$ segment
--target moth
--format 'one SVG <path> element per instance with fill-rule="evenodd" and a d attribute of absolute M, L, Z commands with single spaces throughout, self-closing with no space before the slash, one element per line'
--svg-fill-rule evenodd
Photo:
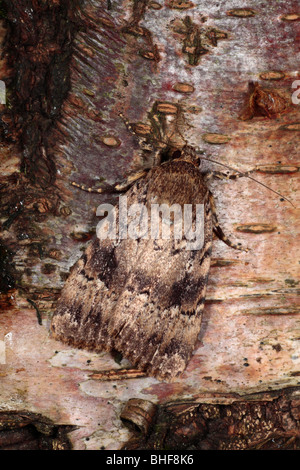
<path fill-rule="evenodd" d="M 51 329 L 55 338 L 79 348 L 83 348 L 95 351 L 118 351 L 137 368 L 161 380 L 170 381 L 181 375 L 191 358 L 200 329 L 210 266 L 213 232 L 230 247 L 243 250 L 240 244 L 236 245 L 227 238 L 218 223 L 213 196 L 208 187 L 208 180 L 213 177 L 234 179 L 244 174 L 238 173 L 229 175 L 218 172 L 203 173 L 200 169 L 201 155 L 185 143 L 183 137 L 178 137 L 182 115 L 179 105 L 165 102 L 155 102 L 149 115 L 149 124 L 132 125 L 126 120 L 127 127 L 136 134 L 145 153 L 148 168 L 138 170 L 123 182 L 115 185 L 113 189 L 125 193 L 128 206 L 136 204 L 149 208 L 153 204 L 184 207 L 197 205 L 203 208 L 204 220 L 202 245 L 197 249 L 187 249 L 188 237 L 184 235 L 180 238 L 174 237 L 175 223 L 170 220 L 170 238 L 139 237 L 94 239 L 73 268 L 60 297 L 51 324 Z M 120 222 L 120 209 L 115 207 L 116 223 Z M 94 189 L 73 183 L 88 192 Z M 101 187 L 93 191 L 104 192 L 107 188 Z M 195 213 L 191 224 L 195 225 Z M 146 221 L 150 223 L 149 211 Z"/>

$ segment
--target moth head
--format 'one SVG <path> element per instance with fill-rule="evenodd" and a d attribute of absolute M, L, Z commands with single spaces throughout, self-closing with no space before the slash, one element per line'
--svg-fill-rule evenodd
<path fill-rule="evenodd" d="M 183 148 L 175 150 L 172 155 L 172 160 L 177 159 L 188 161 L 192 163 L 196 166 L 199 167 L 200 163 L 200 157 L 199 155 L 193 147 L 185 145 Z"/>

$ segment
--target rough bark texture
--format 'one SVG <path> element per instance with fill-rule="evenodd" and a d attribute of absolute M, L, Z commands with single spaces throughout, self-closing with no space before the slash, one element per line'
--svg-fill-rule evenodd
<path fill-rule="evenodd" d="M 1 31 L 3 55 L 0 65 L 0 79 L 7 84 L 7 103 L 0 105 L 1 201 L 0 289 L 2 293 L 0 321 L 0 408 L 6 410 L 27 410 L 32 413 L 40 413 L 58 423 L 79 426 L 70 435 L 74 448 L 119 448 L 131 436 L 118 418 L 128 398 L 141 398 L 162 405 L 170 402 L 191 400 L 197 404 L 195 421 L 191 418 L 186 432 L 173 415 L 165 419 L 171 407 L 161 408 L 155 419 L 164 423 L 168 448 L 179 446 L 179 441 L 196 448 L 241 448 L 268 445 L 270 436 L 284 448 L 299 446 L 299 273 L 298 251 L 299 221 L 296 208 L 250 180 L 212 183 L 220 222 L 227 234 L 252 249 L 249 253 L 236 252 L 215 240 L 205 312 L 198 345 L 184 375 L 174 383 L 167 384 L 148 377 L 121 381 L 97 381 L 91 373 L 128 365 L 123 361 L 119 366 L 109 354 L 99 355 L 73 349 L 53 340 L 49 334 L 49 324 L 55 302 L 71 267 L 94 234 L 97 221 L 95 210 L 100 203 L 117 201 L 113 195 L 90 195 L 71 186 L 72 181 L 89 186 L 102 180 L 113 183 L 123 178 L 140 160 L 138 143 L 128 132 L 119 116 L 120 111 L 133 123 L 147 123 L 147 115 L 156 100 L 180 104 L 185 111 L 181 133 L 188 143 L 207 151 L 213 159 L 243 171 L 260 166 L 255 177 L 298 205 L 299 162 L 296 144 L 299 131 L 299 105 L 291 101 L 294 80 L 298 80 L 296 58 L 299 21 L 298 1 L 251 1 L 251 7 L 236 11 L 236 2 L 153 2 L 84 0 L 78 3 L 65 1 L 22 0 L 1 2 Z M 267 97 L 262 104 L 262 93 L 249 96 L 249 82 L 258 82 L 265 92 L 278 93 L 287 105 L 272 110 Z M 264 420 L 252 413 L 250 400 L 258 400 L 262 418 L 271 413 L 269 432 L 259 432 Z M 240 432 L 242 407 L 251 418 L 253 432 Z M 204 403 L 211 404 L 217 417 L 203 425 Z M 220 440 L 215 427 L 235 438 Z M 158 435 L 146 439 L 142 445 L 152 445 Z M 234 411 L 235 423 L 226 418 L 228 410 Z M 283 392 L 292 388 L 290 396 Z"/>
<path fill-rule="evenodd" d="M 24 411 L 14 412 L 9 412 L 0 411 L 0 450 L 71 450 L 71 444 L 67 436 L 68 427 L 61 426 L 57 426 L 50 420 L 40 415 Z"/>
<path fill-rule="evenodd" d="M 299 449 L 300 444 L 299 419 L 299 401 L 287 398 L 290 393 L 283 393 L 279 397 L 274 394 L 269 394 L 268 401 L 266 395 L 264 401 L 251 400 L 236 402 L 229 404 L 198 403 L 188 402 L 169 403 L 163 406 L 158 406 L 155 413 L 153 407 L 146 406 L 144 401 L 131 399 L 121 414 L 122 420 L 129 426 L 135 425 L 139 432 L 135 431 L 135 435 L 123 448 L 127 450 L 143 450 L 147 449 L 166 450 L 173 449 L 188 450 L 258 450 Z"/>

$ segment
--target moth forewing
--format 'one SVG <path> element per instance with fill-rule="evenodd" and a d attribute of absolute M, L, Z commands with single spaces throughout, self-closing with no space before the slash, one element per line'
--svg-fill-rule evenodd
<path fill-rule="evenodd" d="M 91 243 L 82 257 L 77 263 L 64 287 L 53 318 L 51 328 L 55 338 L 76 346 L 97 351 L 117 349 L 136 367 L 159 379 L 171 380 L 177 377 L 184 371 L 194 349 L 200 329 L 210 263 L 212 240 L 212 215 L 209 194 L 200 171 L 192 162 L 183 158 L 168 162 L 151 170 L 146 176 L 135 183 L 126 193 L 128 207 L 138 203 L 149 209 L 154 198 L 158 204 L 179 204 L 183 210 L 186 203 L 203 207 L 204 220 L 203 229 L 203 242 L 200 249 L 189 249 L 189 240 L 183 235 L 181 240 L 174 236 L 175 225 L 170 222 L 170 238 L 130 237 L 114 240 L 97 238 Z M 147 227 L 151 227 L 151 214 L 149 210 Z M 134 221 L 132 213 L 128 218 L 128 226 Z M 119 222 L 119 210 L 116 206 L 116 221 Z"/>

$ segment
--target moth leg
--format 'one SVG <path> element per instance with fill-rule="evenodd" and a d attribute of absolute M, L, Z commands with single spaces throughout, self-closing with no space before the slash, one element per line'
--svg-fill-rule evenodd
<path fill-rule="evenodd" d="M 213 230 L 217 237 L 221 240 L 227 245 L 234 249 L 235 249 L 248 252 L 250 250 L 247 248 L 243 248 L 240 243 L 238 244 L 233 243 L 224 233 L 218 222 L 217 214 L 214 200 L 213 196 L 210 192 L 209 194 L 209 198 L 213 217 Z"/>
<path fill-rule="evenodd" d="M 71 185 L 80 189 L 87 192 L 94 193 L 101 193 L 110 192 L 112 191 L 112 187 L 109 187 L 109 190 L 107 186 L 105 187 L 94 188 L 85 186 L 86 185 L 75 183 L 77 182 L 71 182 Z"/>
<path fill-rule="evenodd" d="M 76 187 L 84 191 L 92 193 L 102 193 L 121 192 L 125 191 L 135 182 L 139 179 L 143 177 L 147 174 L 147 170 L 141 170 L 136 172 L 135 172 L 128 176 L 128 178 L 122 182 L 114 185 L 109 185 L 107 184 L 103 187 L 96 188 L 88 187 L 84 185 L 76 183 L 77 182 L 72 182 L 71 185 Z"/>
<path fill-rule="evenodd" d="M 122 119 L 123 120 L 125 125 L 130 132 L 135 135 L 136 134 L 133 128 L 128 120 L 123 114 L 124 113 L 119 113 L 119 115 Z"/>
<path fill-rule="evenodd" d="M 208 173 L 205 174 L 205 179 L 208 180 L 212 178 L 217 178 L 222 180 L 226 179 L 227 180 L 235 180 L 242 177 L 246 177 L 253 172 L 256 171 L 256 168 L 253 169 L 248 171 L 244 173 L 243 172 L 229 173 L 225 173 L 218 171 L 212 171 Z"/>
<path fill-rule="evenodd" d="M 130 123 L 128 119 L 122 114 L 124 113 L 119 113 L 119 115 L 122 119 L 126 127 L 130 133 L 139 138 L 139 142 L 140 142 L 142 146 L 144 142 L 146 145 L 146 138 L 142 138 L 135 132 L 134 128 Z"/>
<path fill-rule="evenodd" d="M 138 171 L 133 173 L 129 175 L 127 179 L 120 183 L 115 185 L 114 188 L 117 192 L 127 191 L 126 190 L 134 183 L 138 180 L 142 178 L 147 175 L 147 170 L 140 170 Z"/>
<path fill-rule="evenodd" d="M 150 152 L 152 152 L 154 148 L 151 142 L 150 143 L 147 137 L 140 137 L 135 131 L 133 127 L 125 116 L 121 113 L 119 113 L 119 116 L 123 119 L 124 123 L 127 128 L 138 140 L 139 145 L 141 149 L 142 150 Z"/>

